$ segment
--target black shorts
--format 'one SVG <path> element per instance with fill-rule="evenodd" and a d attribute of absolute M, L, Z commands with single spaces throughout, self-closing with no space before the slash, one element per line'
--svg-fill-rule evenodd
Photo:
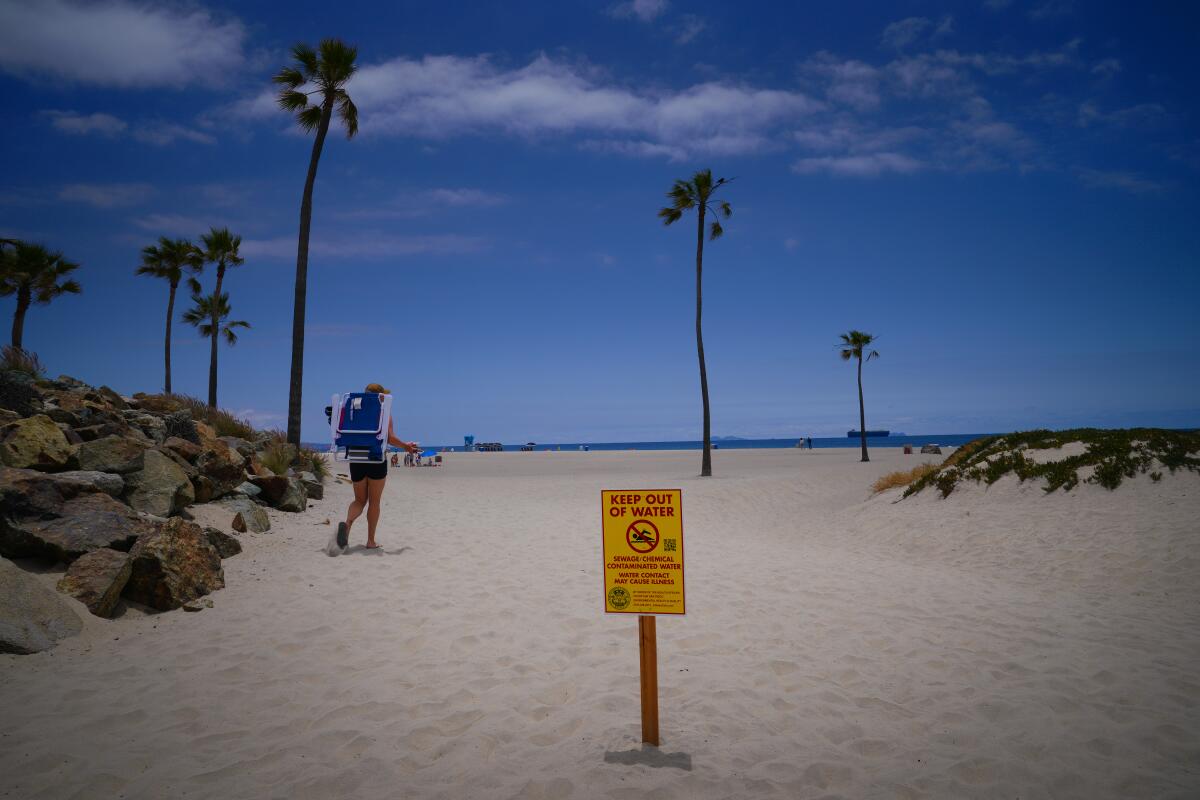
<path fill-rule="evenodd" d="M 379 463 L 352 463 L 349 465 L 351 478 L 352 482 L 357 482 L 367 478 L 374 480 L 381 480 L 387 478 L 388 466 L 386 461 Z"/>

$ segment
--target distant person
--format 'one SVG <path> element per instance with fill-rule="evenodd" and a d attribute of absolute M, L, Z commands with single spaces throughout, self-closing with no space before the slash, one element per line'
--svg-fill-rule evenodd
<path fill-rule="evenodd" d="M 387 461 L 376 463 L 350 463 L 350 475 L 354 492 L 354 499 L 348 509 L 345 522 L 339 522 L 336 539 L 338 546 L 344 549 L 348 544 L 349 532 L 355 520 L 366 510 L 367 514 L 368 533 L 366 545 L 366 549 L 375 549 L 379 546 L 375 539 L 382 495 L 387 478 Z M 387 444 L 406 449 L 411 453 L 416 451 L 416 445 L 397 438 L 390 419 L 387 437 Z M 366 393 L 385 394 L 391 393 L 378 383 L 371 383 L 364 388 Z"/>
<path fill-rule="evenodd" d="M 807 437 L 806 442 L 807 445 L 807 449 L 812 450 L 813 448 L 812 438 L 811 437 Z"/>

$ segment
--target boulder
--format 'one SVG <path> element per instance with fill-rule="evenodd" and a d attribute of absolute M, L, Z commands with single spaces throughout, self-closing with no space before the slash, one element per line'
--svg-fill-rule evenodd
<path fill-rule="evenodd" d="M 146 450 L 143 468 L 126 476 L 126 486 L 125 499 L 132 508 L 162 517 L 168 516 L 180 510 L 194 501 L 194 489 L 185 471 L 169 457 L 156 450 Z"/>
<path fill-rule="evenodd" d="M 206 423 L 201 421 L 194 421 L 193 424 L 200 439 L 200 444 L 203 446 L 207 445 L 209 442 L 218 438 L 214 429 Z"/>
<path fill-rule="evenodd" d="M 264 533 L 269 532 L 271 525 L 269 517 L 263 509 L 255 504 L 236 512 L 232 522 L 232 528 L 236 531 L 241 532 Z"/>
<path fill-rule="evenodd" d="M 138 393 L 134 395 L 137 409 L 162 414 L 169 414 L 180 410 L 184 407 L 181 402 L 169 396 L 163 395 L 149 395 Z"/>
<path fill-rule="evenodd" d="M 131 428 L 123 423 L 105 422 L 96 425 L 80 426 L 74 428 L 75 433 L 84 441 L 92 441 L 109 436 L 129 437 L 147 444 L 151 441 L 139 428 Z"/>
<path fill-rule="evenodd" d="M 145 443 L 134 438 L 111 435 L 80 444 L 72 460 L 72 465 L 84 470 L 92 470 L 111 473 L 124 474 L 144 469 L 144 457 L 147 447 Z"/>
<path fill-rule="evenodd" d="M 132 572 L 124 592 L 126 598 L 158 610 L 171 610 L 225 586 L 220 556 L 200 526 L 176 517 L 161 525 L 153 532 L 140 538 L 130 553 L 132 560 Z"/>
<path fill-rule="evenodd" d="M 215 496 L 220 496 L 235 491 L 237 487 L 246 480 L 245 459 L 236 448 L 228 444 L 226 440 L 217 440 L 208 442 L 196 460 L 196 468 L 199 473 L 212 481 L 215 487 Z"/>
<path fill-rule="evenodd" d="M 20 417 L 28 417 L 40 410 L 41 404 L 38 391 L 34 388 L 32 379 L 26 374 L 11 370 L 1 370 L 0 375 L 0 408 L 7 409 L 15 413 Z"/>
<path fill-rule="evenodd" d="M 48 403 L 44 407 L 43 412 L 53 420 L 61 425 L 65 424 L 73 428 L 82 426 L 78 415 L 72 412 Z"/>
<path fill-rule="evenodd" d="M 307 506 L 307 496 L 305 488 L 299 479 L 293 477 L 272 475 L 272 476 L 255 476 L 250 478 L 250 482 L 262 489 L 262 497 L 273 507 L 283 511 L 296 512 L 304 511 Z"/>
<path fill-rule="evenodd" d="M 34 470 L 17 469 L 0 466 L 0 509 L 13 515 L 48 517 L 58 515 L 64 502 L 81 494 L 101 492 L 115 496 L 120 494 L 123 488 L 123 482 L 119 476 L 93 472 L 42 473 Z"/>
<path fill-rule="evenodd" d="M 172 451 L 189 462 L 194 463 L 202 451 L 201 445 L 188 440 L 177 437 L 169 437 L 163 442 L 163 447 Z"/>
<path fill-rule="evenodd" d="M 297 476 L 304 486 L 309 499 L 323 499 L 323 483 L 311 472 L 304 471 L 299 473 Z"/>
<path fill-rule="evenodd" d="M 231 436 L 222 436 L 220 440 L 245 458 L 250 457 L 255 451 L 255 446 L 250 442 L 239 437 Z"/>
<path fill-rule="evenodd" d="M 156 444 L 160 444 L 167 438 L 166 431 L 166 425 L 162 417 L 149 414 L 141 414 L 129 421 L 139 429 Z"/>
<path fill-rule="evenodd" d="M 170 438 L 179 438 L 199 445 L 201 442 L 192 417 L 191 410 L 183 409 L 167 415 L 163 419 L 165 427 L 165 437 Z"/>
<path fill-rule="evenodd" d="M 221 559 L 225 559 L 242 552 L 242 546 L 238 539 L 216 528 L 210 527 L 205 527 L 204 532 L 209 541 L 218 553 Z"/>
<path fill-rule="evenodd" d="M 132 559 L 129 554 L 106 548 L 102 548 L 85 554 L 73 562 L 57 584 L 58 590 L 82 602 L 93 615 L 106 618 L 111 617 L 132 572 Z"/>
<path fill-rule="evenodd" d="M 103 398 L 108 405 L 117 410 L 124 410 L 129 407 L 124 398 L 108 386 L 101 386 L 96 390 L 96 394 Z"/>
<path fill-rule="evenodd" d="M 14 422 L 21 418 L 21 415 L 16 412 L 0 406 L 0 427 L 6 426 L 9 423 Z"/>
<path fill-rule="evenodd" d="M 202 475 L 197 474 L 190 478 L 193 487 L 194 497 L 194 502 L 198 504 L 208 503 L 215 499 L 217 495 L 216 486 L 210 479 Z"/>
<path fill-rule="evenodd" d="M 78 634 L 82 629 L 82 622 L 77 613 L 57 593 L 43 585 L 35 578 L 8 561 L 0 558 L 0 653 L 28 654 L 50 649 L 60 639 Z"/>
<path fill-rule="evenodd" d="M 200 474 L 193 465 L 173 450 L 159 447 L 155 449 L 172 460 L 177 465 L 181 468 L 190 481 Z"/>
<path fill-rule="evenodd" d="M 82 444 L 84 440 L 67 424 L 60 422 L 56 422 L 55 424 L 63 434 L 69 445 L 74 446 Z"/>
<path fill-rule="evenodd" d="M 71 454 L 71 445 L 51 418 L 43 414 L 33 416 L 13 422 L 6 426 L 0 436 L 0 461 L 9 466 L 19 468 L 30 468 L 48 471 L 64 469 Z"/>
<path fill-rule="evenodd" d="M 140 537 L 157 530 L 155 523 L 144 519 L 123 504 L 103 494 L 85 494 L 63 503 L 58 510 L 59 516 L 48 519 L 0 520 L 0 554 L 12 558 L 36 557 L 56 561 L 71 562 L 89 552 L 102 548 L 129 550 Z"/>
<path fill-rule="evenodd" d="M 921 454 L 941 454 L 942 452 L 940 446 L 931 444 L 922 446 L 920 450 Z"/>
<path fill-rule="evenodd" d="M 114 497 L 118 497 L 123 493 L 125 486 L 125 481 L 120 475 L 91 470 L 77 470 L 51 474 L 50 481 L 66 497 L 73 497 L 81 494 L 92 493 L 102 493 Z"/>
<path fill-rule="evenodd" d="M 238 486 L 235 491 L 252 498 L 258 497 L 261 493 L 261 489 L 248 481 L 245 481 Z"/>

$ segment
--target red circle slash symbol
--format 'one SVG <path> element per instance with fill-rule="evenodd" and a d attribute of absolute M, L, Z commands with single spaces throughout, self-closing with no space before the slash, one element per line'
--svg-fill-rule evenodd
<path fill-rule="evenodd" d="M 632 550 L 640 554 L 648 553 L 654 550 L 659 542 L 659 532 L 655 524 L 647 520 L 637 520 L 629 525 L 626 535 L 628 544 Z"/>

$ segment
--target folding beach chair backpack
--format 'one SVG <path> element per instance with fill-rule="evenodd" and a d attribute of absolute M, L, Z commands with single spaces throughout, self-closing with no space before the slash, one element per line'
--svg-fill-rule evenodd
<path fill-rule="evenodd" d="M 333 395 L 330 411 L 330 423 L 333 442 L 331 450 L 335 456 L 335 460 L 364 463 L 381 463 L 385 461 L 392 399 L 391 395 L 359 392 Z"/>

